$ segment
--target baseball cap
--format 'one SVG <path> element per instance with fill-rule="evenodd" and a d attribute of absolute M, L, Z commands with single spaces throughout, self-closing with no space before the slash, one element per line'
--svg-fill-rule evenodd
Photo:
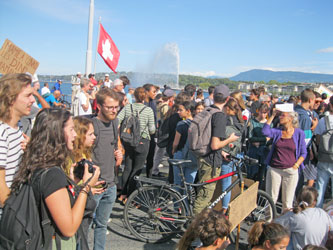
<path fill-rule="evenodd" d="M 230 93 L 228 86 L 224 85 L 225 84 L 221 84 L 217 86 L 216 86 L 214 91 L 214 95 L 219 94 L 223 94 L 223 97 L 227 97 L 231 94 Z"/>
<path fill-rule="evenodd" d="M 115 79 L 113 83 L 114 86 L 123 85 L 123 84 L 122 80 L 118 79 Z"/>
<path fill-rule="evenodd" d="M 165 89 L 162 94 L 167 97 L 171 97 L 174 96 L 175 92 L 171 89 Z"/>
<path fill-rule="evenodd" d="M 105 77 L 109 77 L 109 74 L 105 74 Z"/>
<path fill-rule="evenodd" d="M 77 75 L 81 75 L 81 72 L 77 72 Z"/>

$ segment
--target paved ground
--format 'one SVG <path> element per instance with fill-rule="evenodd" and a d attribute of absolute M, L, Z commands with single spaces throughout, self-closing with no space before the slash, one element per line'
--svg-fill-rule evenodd
<path fill-rule="evenodd" d="M 146 250 L 174 250 L 179 239 L 179 236 L 165 243 L 153 244 L 142 242 L 138 240 L 133 236 L 130 233 L 126 228 L 123 222 L 123 207 L 118 203 L 115 204 L 111 218 L 112 218 L 108 225 L 108 233 L 107 238 L 106 249 L 119 250 L 135 250 L 139 249 Z M 93 232 L 92 229 L 89 236 L 89 241 L 92 250 L 93 242 Z M 232 243 L 228 248 L 228 250 L 236 249 Z M 245 233 L 242 233 L 243 239 L 245 239 L 246 235 Z"/>
<path fill-rule="evenodd" d="M 111 219 L 108 224 L 108 232 L 106 245 L 106 249 L 117 250 L 134 250 L 138 249 L 149 250 L 171 250 L 175 249 L 176 245 L 180 238 L 180 235 L 171 240 L 165 243 L 153 244 L 142 242 L 138 240 L 133 236 L 129 232 L 124 224 L 123 213 L 123 206 L 117 202 L 114 207 L 112 212 Z M 90 248 L 93 249 L 93 230 L 90 230 L 89 237 Z M 241 237 L 241 242 L 245 243 L 246 237 L 246 233 L 242 232 Z M 168 169 L 165 165 L 164 167 L 160 168 L 161 172 L 167 173 Z M 232 243 L 228 248 L 228 250 L 232 250 L 236 248 Z M 145 173 L 145 170 L 142 172 Z"/>

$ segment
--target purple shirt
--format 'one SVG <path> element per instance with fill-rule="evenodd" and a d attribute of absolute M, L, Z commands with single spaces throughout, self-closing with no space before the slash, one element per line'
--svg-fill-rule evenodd
<path fill-rule="evenodd" d="M 294 133 L 292 137 L 294 141 L 296 149 L 295 154 L 295 159 L 298 160 L 301 155 L 305 159 L 307 154 L 304 131 L 298 128 L 295 128 Z M 267 137 L 272 138 L 273 142 L 271 149 L 267 157 L 265 162 L 268 166 L 270 164 L 273 153 L 275 149 L 275 146 L 277 142 L 282 136 L 282 130 L 280 129 L 271 128 L 270 125 L 265 124 L 262 130 L 263 135 Z M 303 162 L 300 166 L 301 171 L 304 167 Z"/>
<path fill-rule="evenodd" d="M 296 149 L 295 142 L 294 144 L 293 138 L 280 138 L 275 145 L 275 149 L 272 155 L 270 166 L 275 168 L 284 169 L 293 167 L 296 161 L 295 155 Z"/>

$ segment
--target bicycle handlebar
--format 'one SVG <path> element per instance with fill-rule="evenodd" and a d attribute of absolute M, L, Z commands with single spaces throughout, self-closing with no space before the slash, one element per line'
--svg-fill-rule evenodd
<path fill-rule="evenodd" d="M 236 156 L 231 154 L 229 154 L 229 157 L 232 159 L 234 159 L 238 161 L 243 161 L 250 165 L 258 164 L 259 162 L 258 160 L 245 155 L 242 156 L 242 158 Z"/>

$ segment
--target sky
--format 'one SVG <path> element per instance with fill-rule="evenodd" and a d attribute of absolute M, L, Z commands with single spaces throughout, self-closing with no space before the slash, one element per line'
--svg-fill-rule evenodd
<path fill-rule="evenodd" d="M 333 1 L 327 0 L 205 0 L 124 0 L 120 1 L 106 0 L 95 0 L 93 40 L 93 65 L 94 65 L 98 28 L 98 20 L 101 16 L 102 24 L 121 52 L 117 71 L 137 71 L 154 72 L 157 61 L 161 61 L 163 66 L 163 58 L 158 59 L 158 55 L 164 55 L 166 46 L 170 45 L 179 50 L 179 73 L 205 76 L 220 76 L 229 77 L 251 69 L 268 69 L 278 71 L 295 71 L 333 74 Z M 85 73 L 85 60 L 87 48 L 88 20 L 90 0 L 0 0 L 0 47 L 7 38 L 39 61 L 38 74 L 75 74 L 79 71 Z M 97 55 L 95 72 L 111 72 L 99 55 Z"/>

